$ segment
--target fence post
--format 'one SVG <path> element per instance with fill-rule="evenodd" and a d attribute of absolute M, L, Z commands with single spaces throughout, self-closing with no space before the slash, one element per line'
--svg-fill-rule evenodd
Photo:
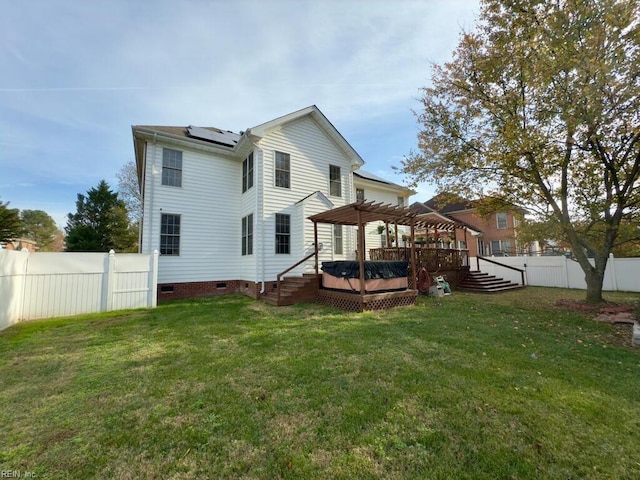
<path fill-rule="evenodd" d="M 566 256 L 564 256 L 564 271 L 565 287 L 563 288 L 570 288 L 569 275 L 568 268 L 569 270 L 568 262 L 569 264 L 569 258 Z"/>
<path fill-rule="evenodd" d="M 158 259 L 159 255 L 158 250 L 154 250 L 153 254 L 150 257 L 150 267 L 148 281 L 149 286 L 148 291 L 147 303 L 147 307 L 154 308 L 157 306 L 157 291 L 158 269 Z"/>
<path fill-rule="evenodd" d="M 19 294 L 19 308 L 18 317 L 15 321 L 30 320 L 24 317 L 25 309 L 27 283 L 28 266 L 30 253 L 25 247 L 20 252 L 25 254 L 26 258 L 24 262 L 21 277 L 21 286 Z M 9 326 L 11 323 L 11 319 L 9 319 Z"/>
<path fill-rule="evenodd" d="M 102 293 L 101 311 L 111 311 L 113 304 L 113 291 L 115 252 L 112 248 L 106 257 L 106 262 L 104 276 L 104 281 Z"/>
<path fill-rule="evenodd" d="M 612 281 L 612 285 L 613 291 L 618 291 L 617 274 L 615 267 L 615 258 L 613 253 L 610 253 L 609 256 L 607 265 L 610 267 L 610 272 Z M 606 272 L 606 267 L 605 270 Z"/>

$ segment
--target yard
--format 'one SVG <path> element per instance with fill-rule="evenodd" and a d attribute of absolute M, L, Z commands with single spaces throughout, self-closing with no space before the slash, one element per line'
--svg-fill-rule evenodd
<path fill-rule="evenodd" d="M 24 323 L 0 333 L 0 472 L 18 472 L 44 478 L 341 478 L 606 479 L 640 478 L 640 349 L 631 348 L 631 327 L 597 323 L 583 314 L 553 306 L 557 298 L 582 298 L 585 292 L 533 287 L 492 297 L 459 293 L 439 299 L 422 298 L 418 306 L 373 313 L 347 314 L 313 304 L 290 307 L 272 307 L 239 295 L 163 304 L 154 310 L 139 310 Z M 609 301 L 639 303 L 640 294 L 608 294 Z"/>

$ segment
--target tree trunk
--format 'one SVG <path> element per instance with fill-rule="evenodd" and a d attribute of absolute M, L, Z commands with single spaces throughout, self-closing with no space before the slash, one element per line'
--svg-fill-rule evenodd
<path fill-rule="evenodd" d="M 594 267 L 585 271 L 585 279 L 587 287 L 586 292 L 586 301 L 589 303 L 603 303 L 602 290 L 605 271 L 607 262 L 606 261 L 606 257 L 604 261 L 596 259 Z"/>

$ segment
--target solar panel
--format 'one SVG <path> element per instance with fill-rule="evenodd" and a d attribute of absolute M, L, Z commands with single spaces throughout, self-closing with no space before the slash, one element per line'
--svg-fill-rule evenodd
<path fill-rule="evenodd" d="M 189 136 L 203 140 L 231 147 L 238 143 L 237 142 L 239 135 L 229 132 L 218 130 L 212 130 L 200 127 L 192 126 L 188 126 L 188 132 Z"/>
<path fill-rule="evenodd" d="M 355 175 L 365 179 L 372 180 L 383 183 L 394 185 L 393 183 L 388 181 L 369 172 L 360 169 L 356 171 L 355 170 Z"/>

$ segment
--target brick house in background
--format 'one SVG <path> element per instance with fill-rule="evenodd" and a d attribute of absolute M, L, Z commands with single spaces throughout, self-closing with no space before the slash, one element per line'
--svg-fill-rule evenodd
<path fill-rule="evenodd" d="M 452 195 L 438 195 L 423 203 L 417 202 L 412 204 L 411 208 L 422 215 L 437 215 L 443 218 L 456 221 L 468 227 L 466 232 L 460 229 L 456 230 L 454 237 L 439 240 L 440 245 L 445 247 L 469 250 L 469 256 L 512 256 L 526 253 L 517 240 L 517 229 L 523 214 L 516 210 L 498 212 L 482 217 L 478 212 L 477 201 L 471 201 L 458 197 L 452 199 Z"/>
<path fill-rule="evenodd" d="M 15 250 L 20 251 L 24 249 L 31 253 L 36 252 L 38 249 L 37 243 L 31 239 L 23 238 L 16 239 L 2 244 L 2 248 L 9 250 Z"/>

